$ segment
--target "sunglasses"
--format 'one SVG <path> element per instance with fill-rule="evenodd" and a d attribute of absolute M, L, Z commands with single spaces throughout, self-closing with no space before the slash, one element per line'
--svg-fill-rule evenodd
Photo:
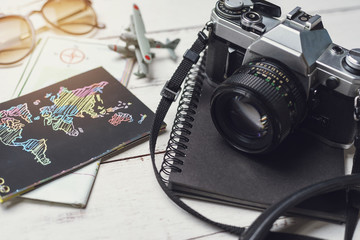
<path fill-rule="evenodd" d="M 97 28 L 101 29 L 106 27 L 105 26 L 97 23 L 97 16 L 93 8 L 90 0 L 48 0 L 42 7 L 40 11 L 33 11 L 26 16 L 14 15 L 0 15 L 0 65 L 8 65 L 16 63 L 22 60 L 32 52 L 36 45 L 36 34 L 49 29 L 48 25 L 35 30 L 33 25 L 29 19 L 31 15 L 39 13 L 46 21 L 50 26 L 63 32 L 74 35 L 81 35 L 86 34 Z"/>

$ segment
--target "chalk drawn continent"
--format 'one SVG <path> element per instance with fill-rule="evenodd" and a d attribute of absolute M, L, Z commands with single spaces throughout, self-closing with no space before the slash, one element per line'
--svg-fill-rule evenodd
<path fill-rule="evenodd" d="M 102 106 L 103 102 L 100 96 L 104 87 L 109 83 L 103 80 L 102 82 L 93 84 L 85 87 L 73 90 L 69 90 L 65 87 L 61 87 L 58 93 L 50 97 L 50 101 L 53 102 L 53 105 L 40 108 L 40 114 L 44 119 L 44 125 L 51 125 L 54 131 L 62 131 L 71 136 L 79 136 L 79 130 L 74 125 L 74 118 L 84 118 L 86 114 L 92 118 L 104 117 L 103 116 L 106 112 L 105 108 Z M 98 112 L 95 110 L 101 110 Z"/>
<path fill-rule="evenodd" d="M 32 116 L 30 112 L 26 103 L 14 106 L 9 109 L 0 111 L 0 142 L 6 146 L 17 147 L 22 147 L 23 150 L 35 156 L 35 160 L 43 165 L 47 165 L 52 162 L 46 157 L 47 144 L 46 146 L 46 139 L 29 139 L 23 142 L 19 141 L 22 137 L 23 128 L 28 124 L 32 123 Z"/>

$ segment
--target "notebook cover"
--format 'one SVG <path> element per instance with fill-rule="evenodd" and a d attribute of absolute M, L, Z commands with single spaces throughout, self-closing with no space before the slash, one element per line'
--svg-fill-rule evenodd
<path fill-rule="evenodd" d="M 317 182 L 339 176 L 344 175 L 344 155 L 343 150 L 329 147 L 313 137 L 300 131 L 287 138 L 277 151 L 270 155 L 258 156 L 244 154 L 230 147 L 219 134 L 213 124 L 210 114 L 210 99 L 213 88 L 204 80 L 202 94 L 192 124 L 191 133 L 188 137 L 187 148 L 183 150 L 185 157 L 177 156 L 184 163 L 178 166 L 182 172 L 171 172 L 169 178 L 169 187 L 179 195 L 216 202 L 256 209 L 263 209 L 287 196 L 297 190 Z M 317 197 L 306 202 L 291 211 L 297 214 L 319 218 L 332 221 L 345 221 L 345 194 L 333 193 L 326 196 Z"/>
<path fill-rule="evenodd" d="M 96 160 L 104 157 L 148 136 L 150 131 L 153 116 L 153 112 L 148 108 L 126 88 L 102 68 L 97 68 L 42 89 L 0 104 L 0 202 L 30 190 L 37 186 Z"/>
<path fill-rule="evenodd" d="M 99 40 L 68 37 L 69 36 L 50 36 L 40 40 L 37 46 L 25 65 L 26 67 L 14 90 L 13 98 L 18 97 L 79 74 L 101 66 L 120 82 L 127 87 L 135 60 L 130 58 L 126 59 L 119 58 L 119 53 L 108 50 L 108 44 Z M 74 207 L 85 208 L 88 202 L 99 168 L 100 160 L 97 160 L 80 169 L 48 183 L 34 190 L 21 195 L 21 198 L 64 204 L 70 205 Z M 99 58 L 100 54 L 103 57 Z"/>

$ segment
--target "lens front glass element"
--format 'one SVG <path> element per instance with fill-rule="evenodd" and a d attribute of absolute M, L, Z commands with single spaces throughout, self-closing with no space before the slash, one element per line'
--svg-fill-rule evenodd
<path fill-rule="evenodd" d="M 11 64 L 16 62 L 22 59 L 30 53 L 34 43 L 34 38 L 30 24 L 25 20 L 27 19 L 17 16 L 7 16 L 0 19 L 0 64 Z"/>
<path fill-rule="evenodd" d="M 222 89 L 216 92 L 212 102 L 211 111 L 212 118 L 218 131 L 232 146 L 242 151 L 250 153 L 256 153 L 261 152 L 268 148 L 271 145 L 274 134 L 273 127 L 271 124 L 271 118 L 264 106 L 265 106 L 260 100 L 244 90 L 235 89 L 229 88 L 231 89 Z"/>
<path fill-rule="evenodd" d="M 254 138 L 252 139 L 260 138 L 266 135 L 267 131 L 266 124 L 267 116 L 262 116 L 258 110 L 251 103 L 245 102 L 243 97 L 237 96 L 229 100 L 229 109 L 225 112 L 230 115 L 224 117 L 229 119 L 230 123 L 235 131 L 239 134 L 241 134 L 249 138 Z"/>
<path fill-rule="evenodd" d="M 63 1 L 49 0 L 44 6 L 42 10 L 43 15 L 46 20 L 52 25 L 57 28 L 65 32 L 72 34 L 85 34 L 91 31 L 95 28 L 97 24 L 96 15 L 89 2 L 84 0 L 61 0 Z"/>

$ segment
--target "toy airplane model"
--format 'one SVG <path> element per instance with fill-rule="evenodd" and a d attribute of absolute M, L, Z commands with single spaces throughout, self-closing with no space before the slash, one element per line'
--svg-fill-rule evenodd
<path fill-rule="evenodd" d="M 174 51 L 178 44 L 181 39 L 176 39 L 172 41 L 167 40 L 167 42 L 163 43 L 146 37 L 145 34 L 146 32 L 144 23 L 138 6 L 135 3 L 133 6 L 133 15 L 131 15 L 131 23 L 128 32 L 121 34 L 120 39 L 126 43 L 126 46 L 124 47 L 116 45 L 109 45 L 110 49 L 124 55 L 125 58 L 136 57 L 138 64 L 138 71 L 134 74 L 140 78 L 147 76 L 148 70 L 148 64 L 151 63 L 155 55 L 150 52 L 150 48 L 164 48 L 169 50 L 170 56 L 175 61 L 177 57 Z"/>

